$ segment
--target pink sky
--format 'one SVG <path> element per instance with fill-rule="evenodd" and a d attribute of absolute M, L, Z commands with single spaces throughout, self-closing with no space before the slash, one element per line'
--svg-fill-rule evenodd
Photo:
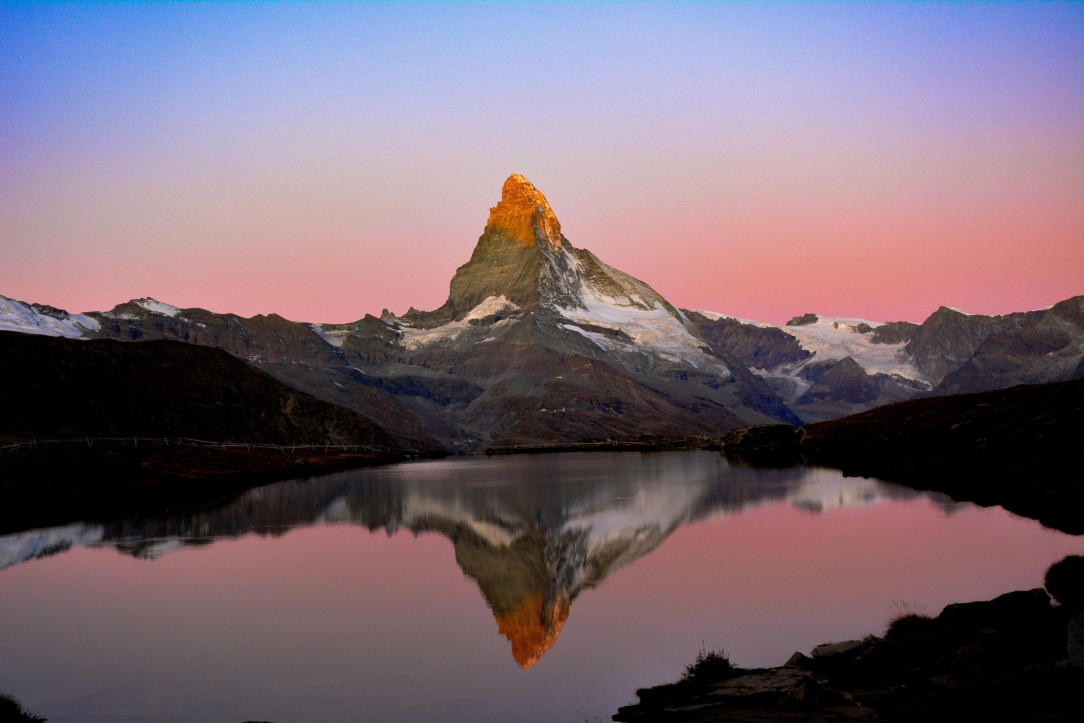
<path fill-rule="evenodd" d="M 1084 11 L 1080 4 L 787 4 L 757 5 L 326 5 L 0 6 L 6 48 L 0 56 L 0 295 L 77 311 L 104 310 L 137 296 L 243 315 L 274 313 L 299 321 L 347 322 L 370 313 L 439 307 L 456 268 L 466 262 L 509 173 L 522 173 L 547 196 L 570 242 L 652 285 L 675 305 L 779 323 L 802 313 L 920 322 L 942 304 L 989 315 L 1044 307 L 1084 291 Z"/>

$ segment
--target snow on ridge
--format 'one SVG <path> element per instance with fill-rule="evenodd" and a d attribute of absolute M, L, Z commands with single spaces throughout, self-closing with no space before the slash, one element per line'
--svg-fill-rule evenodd
<path fill-rule="evenodd" d="M 466 330 L 470 328 L 470 321 L 483 319 L 503 311 L 514 311 L 520 308 L 502 295 L 488 297 L 466 314 L 462 320 L 450 322 L 440 326 L 428 329 L 416 329 L 404 324 L 401 329 L 402 335 L 402 346 L 408 349 L 413 350 L 425 345 L 445 341 L 454 341 Z M 495 324 L 500 325 L 506 323 L 508 319 L 503 319 Z"/>
<path fill-rule="evenodd" d="M 813 352 L 814 356 L 810 361 L 824 361 L 850 357 L 870 374 L 883 373 L 896 375 L 921 382 L 930 382 L 909 359 L 904 351 L 905 343 L 889 344 L 873 344 L 870 332 L 860 333 L 857 327 L 866 324 L 871 330 L 886 324 L 861 318 L 817 316 L 817 321 L 811 324 L 799 325 L 778 325 L 741 319 L 730 315 L 707 311 L 694 310 L 712 320 L 728 318 L 763 328 L 776 328 L 796 338 L 802 349 Z M 792 376 L 804 363 L 789 365 L 784 369 L 770 370 L 751 369 L 760 376 Z"/>
<path fill-rule="evenodd" d="M 624 332 L 634 341 L 635 348 L 620 340 L 600 333 L 564 324 L 559 327 L 582 334 L 604 350 L 620 352 L 649 352 L 669 361 L 688 364 L 694 367 L 711 366 L 716 374 L 724 378 L 730 375 L 730 370 L 702 350 L 703 342 L 692 335 L 681 321 L 668 311 L 657 299 L 645 298 L 640 289 L 630 283 L 635 280 L 619 271 L 602 264 L 603 268 L 618 282 L 629 280 L 624 286 L 625 299 L 611 296 L 587 283 L 578 280 L 582 308 L 555 307 L 556 312 L 575 324 L 581 324 Z M 570 265 L 579 270 L 580 262 L 570 254 Z"/>
<path fill-rule="evenodd" d="M 346 329 L 325 330 L 322 324 L 312 323 L 306 325 L 323 340 L 327 343 L 335 347 L 340 348 L 343 346 L 345 339 L 351 332 Z"/>
<path fill-rule="evenodd" d="M 84 337 L 86 331 L 96 331 L 101 328 L 98 321 L 82 314 L 67 314 L 66 318 L 60 318 L 40 312 L 32 306 L 4 296 L 0 296 L 0 329 L 25 333 L 72 338 Z"/>
<path fill-rule="evenodd" d="M 690 309 L 689 311 L 703 316 L 713 321 L 718 321 L 722 319 L 731 319 L 740 323 L 760 327 L 771 327 L 775 325 L 769 323 L 738 317 L 728 314 L 705 310 L 697 309 Z"/>
<path fill-rule="evenodd" d="M 891 344 L 876 344 L 871 341 L 871 332 L 859 333 L 857 326 L 864 324 L 874 329 L 884 323 L 854 318 L 818 317 L 818 321 L 811 324 L 796 326 L 778 326 L 781 330 L 797 338 L 802 348 L 814 353 L 814 362 L 850 357 L 869 374 L 882 373 L 899 376 L 921 382 L 930 382 L 910 360 L 904 349 L 906 342 Z"/>
<path fill-rule="evenodd" d="M 593 291 L 584 286 L 583 309 L 556 307 L 557 313 L 573 322 L 624 332 L 634 341 L 639 351 L 650 351 L 670 361 L 690 363 L 694 367 L 707 360 L 707 355 L 700 349 L 703 343 L 691 335 L 682 323 L 657 302 L 653 302 L 650 309 L 621 305 L 615 300 Z M 560 325 L 564 328 L 574 330 L 589 338 L 602 348 L 620 351 L 629 350 L 627 345 L 619 340 L 597 332 Z"/>
<path fill-rule="evenodd" d="M 133 301 L 136 305 L 151 313 L 158 314 L 174 318 L 180 313 L 181 309 L 172 305 L 158 301 L 150 297 L 134 300 Z"/>
<path fill-rule="evenodd" d="M 521 308 L 507 299 L 504 295 L 488 297 L 480 303 L 463 318 L 463 321 L 479 320 L 504 311 L 514 311 Z"/>

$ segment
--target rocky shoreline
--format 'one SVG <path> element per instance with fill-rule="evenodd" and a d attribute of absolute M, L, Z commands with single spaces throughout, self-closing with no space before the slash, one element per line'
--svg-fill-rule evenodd
<path fill-rule="evenodd" d="M 638 690 L 639 703 L 621 708 L 612 720 L 636 723 L 643 721 L 742 721 L 748 723 L 782 723 L 788 721 L 961 721 L 965 720 L 1078 721 L 1081 712 L 1080 691 L 1084 685 L 1084 668 L 1068 665 L 1066 645 L 1068 613 L 1065 606 L 1054 605 L 1043 589 L 1007 593 L 989 601 L 949 605 L 935 618 L 907 614 L 893 621 L 884 636 L 817 646 L 808 656 L 797 652 L 781 667 L 762 669 L 730 668 L 707 680 L 690 680 Z"/>

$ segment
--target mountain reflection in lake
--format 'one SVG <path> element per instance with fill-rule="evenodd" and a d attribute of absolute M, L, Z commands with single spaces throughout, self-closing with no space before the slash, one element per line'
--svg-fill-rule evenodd
<path fill-rule="evenodd" d="M 0 641 L 0 686 L 51 720 L 357 719 L 410 720 L 444 719 L 563 720 L 604 719 L 634 696 L 635 688 L 676 679 L 701 645 L 725 648 L 740 666 L 771 665 L 823 641 L 879 633 L 901 605 L 936 614 L 944 604 L 1040 585 L 1045 567 L 1084 543 L 994 508 L 984 510 L 875 481 L 812 468 L 760 470 L 732 466 L 714 453 L 566 454 L 454 459 L 367 469 L 257 488 L 223 508 L 170 518 L 73 525 L 0 536 Z"/>

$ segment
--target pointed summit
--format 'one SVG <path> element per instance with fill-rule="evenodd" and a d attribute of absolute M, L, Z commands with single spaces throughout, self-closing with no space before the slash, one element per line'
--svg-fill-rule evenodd
<path fill-rule="evenodd" d="M 525 246 L 539 245 L 552 250 L 558 250 L 561 246 L 561 235 L 560 224 L 543 194 L 539 191 L 522 175 L 513 173 L 502 186 L 502 198 L 498 205 L 490 209 L 490 214 L 485 231 L 489 233 L 499 233 Z"/>

